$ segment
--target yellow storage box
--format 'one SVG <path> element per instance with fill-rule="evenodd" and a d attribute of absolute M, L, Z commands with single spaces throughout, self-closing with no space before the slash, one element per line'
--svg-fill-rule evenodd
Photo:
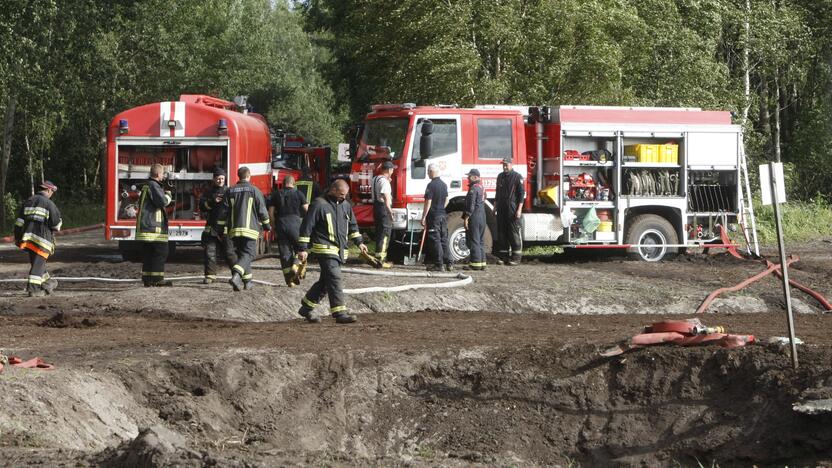
<path fill-rule="evenodd" d="M 611 221 L 602 221 L 599 225 L 597 229 L 598 232 L 612 232 L 613 228 L 613 222 Z"/>
<path fill-rule="evenodd" d="M 652 163 L 659 162 L 659 151 L 661 145 L 641 144 L 635 145 L 625 145 L 624 149 L 625 151 L 625 155 L 634 156 L 636 157 L 636 161 L 642 163 Z"/>
<path fill-rule="evenodd" d="M 678 164 L 678 144 L 664 144 L 659 146 L 659 162 L 664 163 Z"/>

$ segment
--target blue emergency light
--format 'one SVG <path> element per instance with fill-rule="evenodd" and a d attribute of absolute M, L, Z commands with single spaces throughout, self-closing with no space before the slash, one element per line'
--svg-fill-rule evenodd
<path fill-rule="evenodd" d="M 129 130 L 128 121 L 127 119 L 120 119 L 119 122 L 119 133 L 123 135 L 124 134 L 128 133 Z"/>

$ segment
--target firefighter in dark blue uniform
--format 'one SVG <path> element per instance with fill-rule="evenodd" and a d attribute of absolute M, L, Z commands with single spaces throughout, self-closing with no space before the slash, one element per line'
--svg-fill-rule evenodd
<path fill-rule="evenodd" d="M 213 184 L 210 190 L 204 192 L 199 202 L 200 210 L 206 214 L 206 226 L 201 238 L 204 251 L 204 284 L 210 284 L 216 280 L 217 270 L 217 259 L 220 251 L 225 257 L 228 265 L 233 265 L 237 262 L 232 243 L 226 233 L 227 206 L 222 202 L 228 189 L 225 185 L 226 173 L 222 168 L 216 167 L 213 173 Z"/>
<path fill-rule="evenodd" d="M 46 268 L 47 258 L 54 253 L 55 248 L 53 232 L 59 231 L 62 224 L 61 214 L 51 197 L 57 190 L 57 186 L 49 181 L 43 181 L 40 186 L 41 190 L 24 202 L 18 211 L 14 229 L 15 242 L 18 247 L 28 252 L 30 264 L 27 286 L 28 296 L 33 297 L 39 297 L 52 293 L 58 284 L 56 279 L 51 278 Z"/>
<path fill-rule="evenodd" d="M 427 231 L 427 240 L 434 258 L 434 265 L 428 267 L 428 271 L 452 271 L 453 267 L 448 239 L 447 218 L 445 208 L 448 202 L 448 196 L 447 185 L 440 179 L 438 166 L 431 164 L 428 168 L 428 174 L 431 180 L 425 191 L 425 205 L 421 224 Z"/>
<path fill-rule="evenodd" d="M 150 177 L 148 181 L 142 188 L 136 224 L 136 234 L 135 239 L 140 243 L 143 257 L 142 278 L 145 287 L 154 286 L 172 286 L 171 282 L 165 280 L 165 263 L 169 252 L 168 239 L 168 216 L 164 208 L 173 202 L 170 192 L 165 190 L 162 184 L 164 177 L 164 167 L 159 164 L 152 164 L 150 170 Z"/>
<path fill-rule="evenodd" d="M 295 188 L 295 178 L 291 175 L 287 175 L 283 181 L 283 188 L 275 191 L 271 194 L 269 206 L 269 216 L 275 226 L 275 233 L 278 245 L 280 262 L 286 285 L 294 288 L 296 278 L 294 266 L 295 250 L 298 240 L 300 228 L 303 217 L 307 211 L 309 204 L 304 194 Z"/>
<path fill-rule="evenodd" d="M 303 298 L 298 313 L 308 321 L 318 323 L 321 319 L 313 313 L 316 306 L 328 295 L 331 314 L 339 324 L 356 322 L 356 318 L 348 313 L 343 292 L 343 282 L 341 272 L 341 264 L 347 260 L 350 239 L 360 249 L 363 254 L 367 256 L 367 248 L 362 239 L 351 204 L 347 199 L 349 188 L 346 182 L 339 179 L 332 183 L 327 194 L 316 199 L 311 203 L 302 224 L 297 248 L 299 260 L 305 261 L 309 251 L 317 256 L 321 272 L 318 281 L 312 285 Z"/>
<path fill-rule="evenodd" d="M 249 168 L 243 166 L 238 169 L 238 183 L 228 189 L 224 202 L 227 206 L 227 218 L 226 222 L 227 234 L 231 239 L 238 260 L 231 268 L 232 276 L 229 282 L 235 291 L 252 289 L 253 285 L 251 281 L 253 277 L 251 265 L 257 253 L 257 243 L 263 230 L 270 231 L 270 221 L 264 196 L 260 190 L 250 183 L 251 174 Z"/>
<path fill-rule="evenodd" d="M 466 232 L 466 240 L 470 251 L 469 264 L 463 269 L 470 270 L 485 270 L 486 266 L 486 261 L 483 241 L 486 227 L 485 198 L 485 192 L 480 180 L 480 174 L 478 169 L 471 169 L 467 175 L 469 180 L 469 187 L 465 202 L 465 207 L 463 212 L 463 216 Z"/>
<path fill-rule="evenodd" d="M 495 247 L 498 258 L 498 264 L 517 265 L 522 259 L 522 239 L 520 231 L 522 210 L 525 194 L 523 179 L 521 175 L 512 169 L 512 161 L 507 158 L 502 161 L 503 172 L 498 175 L 496 185 L 496 195 L 495 200 L 497 233 Z"/>

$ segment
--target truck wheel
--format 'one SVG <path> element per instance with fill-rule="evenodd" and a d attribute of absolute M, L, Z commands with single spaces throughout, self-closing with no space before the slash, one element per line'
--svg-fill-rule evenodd
<path fill-rule="evenodd" d="M 141 251 L 136 241 L 118 241 L 118 248 L 124 262 L 137 263 L 142 262 L 142 256 Z"/>
<path fill-rule="evenodd" d="M 663 217 L 651 214 L 635 216 L 630 224 L 625 237 L 626 243 L 643 246 L 628 249 L 628 256 L 632 259 L 654 262 L 674 257 L 679 250 L 675 247 L 666 247 L 662 244 L 678 244 L 677 235 L 671 224 Z"/>
<path fill-rule="evenodd" d="M 467 259 L 470 254 L 470 250 L 467 245 L 467 236 L 465 230 L 461 212 L 450 212 L 447 221 L 448 227 L 449 245 L 453 262 L 459 262 Z M 483 238 L 483 242 L 486 255 L 490 253 L 492 249 L 492 236 L 490 226 L 486 226 L 485 232 Z"/>

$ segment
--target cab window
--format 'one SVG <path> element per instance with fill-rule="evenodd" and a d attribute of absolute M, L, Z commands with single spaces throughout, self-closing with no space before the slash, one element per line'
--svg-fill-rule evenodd
<path fill-rule="evenodd" d="M 458 140 L 457 119 L 430 119 L 433 123 L 433 152 L 431 159 L 449 155 L 458 152 L 459 144 Z M 420 153 L 420 139 L 422 123 L 425 119 L 420 118 L 417 122 L 413 146 L 413 150 L 411 154 L 417 157 Z M 423 165 L 418 166 L 411 161 L 411 170 L 412 178 L 417 179 L 423 179 L 426 175 L 426 169 L 429 162 Z"/>
<path fill-rule="evenodd" d="M 509 158 L 513 160 L 513 146 L 512 119 L 507 118 L 503 119 L 483 118 L 477 120 L 478 159 L 498 159 Z"/>

